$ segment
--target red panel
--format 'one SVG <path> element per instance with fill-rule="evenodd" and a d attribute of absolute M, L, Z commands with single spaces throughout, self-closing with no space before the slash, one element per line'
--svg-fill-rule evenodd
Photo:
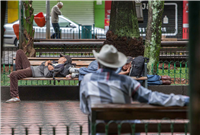
<path fill-rule="evenodd" d="M 184 39 L 188 39 L 189 37 L 189 31 L 188 16 L 189 11 L 188 8 L 188 1 L 183 1 L 183 29 L 182 34 L 183 32 L 182 37 Z"/>
<path fill-rule="evenodd" d="M 105 18 L 104 22 L 105 30 L 107 31 L 109 28 L 110 18 L 111 6 L 111 2 L 113 1 L 108 1 L 106 0 L 105 3 Z"/>

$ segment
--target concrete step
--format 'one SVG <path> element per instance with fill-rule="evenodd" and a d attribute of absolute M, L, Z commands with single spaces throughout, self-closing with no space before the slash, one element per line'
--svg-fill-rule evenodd
<path fill-rule="evenodd" d="M 27 101 L 34 100 L 42 101 L 55 100 L 79 100 L 79 87 L 77 86 L 19 86 L 19 95 L 21 100 L 29 100 Z M 10 98 L 10 87 L 8 86 L 2 86 L 1 89 L 1 100 L 6 100 Z"/>
<path fill-rule="evenodd" d="M 21 100 L 34 101 L 39 101 L 58 100 L 79 100 L 79 87 L 77 86 L 19 86 L 19 92 L 20 98 Z M 188 95 L 188 85 L 158 85 L 154 86 L 149 86 L 149 89 L 153 91 L 164 92 L 162 93 L 169 94 L 171 93 L 183 95 Z M 1 89 L 1 100 L 4 101 L 10 98 L 10 87 L 8 86 L 2 86 Z"/>

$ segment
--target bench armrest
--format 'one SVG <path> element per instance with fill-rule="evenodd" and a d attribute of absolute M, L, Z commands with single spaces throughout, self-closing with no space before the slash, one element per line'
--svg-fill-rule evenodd
<path fill-rule="evenodd" d="M 145 61 L 144 66 L 144 76 L 147 77 L 147 63 Z M 144 84 L 145 88 L 148 88 L 148 77 L 147 80 L 146 79 L 144 83 L 146 84 Z"/>

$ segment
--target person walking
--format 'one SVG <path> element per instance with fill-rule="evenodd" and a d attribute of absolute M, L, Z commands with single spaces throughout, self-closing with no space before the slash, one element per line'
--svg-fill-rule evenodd
<path fill-rule="evenodd" d="M 56 36 L 56 39 L 60 39 L 60 34 L 61 32 L 60 27 L 58 21 L 59 23 L 59 17 L 57 16 L 62 14 L 63 13 L 59 10 L 63 7 L 63 3 L 62 2 L 58 2 L 57 5 L 54 6 L 51 10 L 51 19 L 52 25 L 54 29 L 55 33 L 52 34 L 51 38 L 55 38 Z"/>

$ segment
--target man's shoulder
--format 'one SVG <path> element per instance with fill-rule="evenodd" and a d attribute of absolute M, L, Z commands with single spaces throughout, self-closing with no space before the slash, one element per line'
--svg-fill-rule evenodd
<path fill-rule="evenodd" d="M 97 73 L 89 73 L 85 75 L 83 79 L 86 80 L 90 80 L 92 75 Z"/>
<path fill-rule="evenodd" d="M 56 4 L 55 7 L 54 5 L 52 9 L 55 9 L 53 10 L 58 9 L 58 7 Z"/>
<path fill-rule="evenodd" d="M 101 79 L 100 74 L 101 73 L 89 73 L 85 75 L 82 81 L 88 82 L 91 81 L 95 81 L 99 80 L 100 77 Z"/>

